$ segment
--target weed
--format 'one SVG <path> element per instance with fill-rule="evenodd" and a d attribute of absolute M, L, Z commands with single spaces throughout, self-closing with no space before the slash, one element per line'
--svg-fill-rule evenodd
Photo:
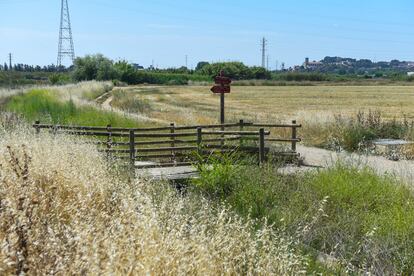
<path fill-rule="evenodd" d="M 346 117 L 339 115 L 335 116 L 335 121 L 325 123 L 331 126 L 326 126 L 321 129 L 325 132 L 323 142 L 318 146 L 325 146 L 331 149 L 343 149 L 352 152 L 369 149 L 372 141 L 376 139 L 409 139 L 412 132 L 412 124 L 405 118 L 401 120 L 394 119 L 392 120 L 384 120 L 382 114 L 378 111 L 370 111 L 366 113 L 361 111 L 354 116 Z M 321 136 L 321 131 L 315 130 L 317 135 Z"/>

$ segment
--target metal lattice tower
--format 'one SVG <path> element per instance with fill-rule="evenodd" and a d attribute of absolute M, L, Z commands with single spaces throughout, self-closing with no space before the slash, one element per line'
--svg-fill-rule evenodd
<path fill-rule="evenodd" d="M 267 45 L 267 41 L 265 37 L 263 37 L 261 44 L 262 60 L 262 67 L 265 68 L 266 68 L 266 55 Z"/>
<path fill-rule="evenodd" d="M 68 0 L 61 0 L 61 17 L 60 24 L 59 43 L 57 63 L 57 66 L 62 66 L 62 62 L 65 57 L 70 58 L 71 62 L 73 63 L 75 56 L 73 39 L 69 11 Z"/>

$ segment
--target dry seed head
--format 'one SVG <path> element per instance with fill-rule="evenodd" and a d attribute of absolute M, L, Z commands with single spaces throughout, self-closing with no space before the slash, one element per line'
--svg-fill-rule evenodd
<path fill-rule="evenodd" d="M 111 170 L 103 158 L 92 145 L 67 136 L 33 135 L 29 130 L 19 129 L 15 132 L 0 132 L 0 273 L 5 274 L 124 274 L 185 275 L 189 274 L 210 275 L 224 274 L 271 275 L 296 274 L 304 271 L 306 261 L 293 249 L 295 244 L 292 240 L 266 226 L 259 231 L 254 231 L 254 222 L 241 219 L 224 208 L 216 209 L 203 199 L 180 197 L 173 189 L 161 185 L 153 189 L 148 188 L 148 184 L 137 181 L 129 182 L 124 180 Z"/>

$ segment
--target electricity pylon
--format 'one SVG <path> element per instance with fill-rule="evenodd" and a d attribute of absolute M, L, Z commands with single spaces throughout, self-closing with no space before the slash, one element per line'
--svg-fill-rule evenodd
<path fill-rule="evenodd" d="M 262 58 L 262 67 L 265 68 L 266 68 L 266 57 L 267 45 L 267 41 L 265 37 L 264 36 L 261 42 L 261 46 Z"/>
<path fill-rule="evenodd" d="M 59 43 L 57 63 L 58 67 L 62 66 L 62 62 L 65 57 L 69 57 L 72 63 L 74 62 L 75 56 L 73 39 L 69 11 L 68 0 L 61 0 L 61 17 L 60 24 Z"/>

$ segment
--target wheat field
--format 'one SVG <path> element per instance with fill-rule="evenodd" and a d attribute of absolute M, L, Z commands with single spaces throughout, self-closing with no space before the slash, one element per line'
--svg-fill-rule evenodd
<path fill-rule="evenodd" d="M 371 110 L 381 111 L 384 117 L 389 119 L 406 117 L 414 120 L 414 86 L 233 86 L 231 94 L 226 95 L 226 107 L 227 121 L 233 121 L 241 119 L 269 122 L 297 120 L 301 122 L 318 121 L 318 122 L 332 120 L 335 114 L 350 115 L 362 110 L 366 111 Z M 170 86 L 148 87 L 142 86 L 125 88 L 127 92 L 149 104 L 150 108 L 145 111 L 150 117 L 180 124 L 201 123 L 217 123 L 219 116 L 219 96 L 211 94 L 209 86 Z"/>

